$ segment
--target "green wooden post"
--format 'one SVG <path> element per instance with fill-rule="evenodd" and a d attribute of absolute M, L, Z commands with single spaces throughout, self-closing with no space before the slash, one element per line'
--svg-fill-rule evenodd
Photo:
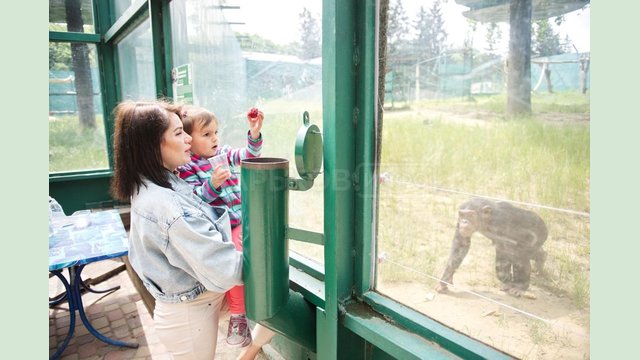
<path fill-rule="evenodd" d="M 376 185 L 375 153 L 376 149 L 375 138 L 377 119 L 377 97 L 378 87 L 377 82 L 378 78 L 376 69 L 379 55 L 376 40 L 376 20 L 377 12 L 375 0 L 366 0 L 362 2 L 363 9 L 359 12 L 360 16 L 357 20 L 358 36 L 357 46 L 360 54 L 360 60 L 356 67 L 356 81 L 357 95 L 356 101 L 357 115 L 355 141 L 356 165 L 354 170 L 355 174 L 355 246 L 356 250 L 355 265 L 354 288 L 358 297 L 372 288 L 374 280 L 372 276 L 373 269 L 372 258 L 376 250 L 371 240 L 375 237 L 374 228 L 375 220 L 374 213 Z"/>
<path fill-rule="evenodd" d="M 356 1 L 344 1 L 331 0 L 323 2 L 323 109 L 325 189 L 324 227 L 325 239 L 324 257 L 325 261 L 325 307 L 324 317 L 318 323 L 318 334 L 330 334 L 318 338 L 318 359 L 337 359 L 342 351 L 353 346 L 338 337 L 341 302 L 350 298 L 353 281 L 354 215 L 354 193 L 352 177 L 354 166 L 355 149 L 354 138 L 355 87 L 354 64 L 355 20 L 358 16 L 356 12 Z"/>
<path fill-rule="evenodd" d="M 159 1 L 149 1 L 149 11 L 153 40 L 153 45 L 156 91 L 158 97 L 172 97 L 172 81 L 171 77 L 172 61 L 171 30 L 171 24 L 169 14 L 169 0 L 161 0 Z"/>

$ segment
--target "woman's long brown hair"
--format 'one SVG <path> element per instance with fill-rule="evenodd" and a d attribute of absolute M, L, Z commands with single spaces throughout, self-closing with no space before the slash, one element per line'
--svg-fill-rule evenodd
<path fill-rule="evenodd" d="M 163 135 L 169 125 L 169 113 L 176 113 L 182 120 L 182 106 L 174 105 L 164 101 L 159 100 L 155 101 L 126 101 L 118 104 L 115 110 L 115 125 L 113 142 L 114 154 L 114 172 L 111 184 L 111 193 L 117 199 L 123 201 L 129 201 L 131 196 L 138 192 L 144 178 L 162 187 L 171 188 L 167 178 L 167 169 L 164 168 L 160 151 Z"/>

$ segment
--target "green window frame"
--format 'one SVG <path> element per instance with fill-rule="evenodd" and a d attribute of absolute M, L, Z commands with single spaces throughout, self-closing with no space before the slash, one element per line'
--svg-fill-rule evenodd
<path fill-rule="evenodd" d="M 328 0 L 323 2 L 322 30 L 323 46 L 323 70 L 324 182 L 324 272 L 306 263 L 304 258 L 292 259 L 292 263 L 310 275 L 302 279 L 292 279 L 294 289 L 302 293 L 306 299 L 317 306 L 316 349 L 318 359 L 359 358 L 448 358 L 455 356 L 466 358 L 510 358 L 504 354 L 469 337 L 456 332 L 425 316 L 380 295 L 374 291 L 375 251 L 376 135 L 378 121 L 377 116 L 378 2 L 374 0 Z M 111 112 L 119 100 L 118 66 L 115 45 L 145 19 L 151 18 L 157 96 L 171 97 L 171 35 L 168 0 L 140 0 L 134 2 L 117 20 L 112 17 L 112 1 L 94 1 L 96 34 L 49 33 L 51 41 L 80 41 L 97 43 L 100 62 L 105 121 L 108 139 L 112 136 L 113 119 Z M 49 194 L 60 200 L 67 212 L 90 207 L 104 207 L 116 205 L 108 193 L 111 170 L 105 171 L 49 174 Z M 108 141 L 109 164 L 112 164 L 112 146 Z M 319 297 L 317 288 L 324 291 Z"/>
<path fill-rule="evenodd" d="M 81 209 L 110 207 L 122 205 L 112 199 L 109 193 L 109 186 L 112 174 L 113 152 L 111 141 L 113 125 L 113 117 L 111 111 L 120 100 L 120 86 L 117 74 L 119 65 L 115 51 L 116 44 L 146 19 L 151 19 L 153 41 L 155 79 L 158 96 L 171 96 L 170 73 L 171 64 L 170 49 L 170 36 L 168 22 L 168 0 L 156 1 L 139 0 L 133 2 L 125 12 L 117 19 L 113 18 L 113 1 L 93 1 L 93 11 L 95 19 L 95 34 L 56 32 L 49 31 L 49 41 L 87 42 L 96 44 L 99 61 L 102 98 L 104 107 L 103 111 L 109 168 L 108 170 L 92 171 L 79 171 L 49 174 L 49 194 L 60 201 L 67 214 Z"/>

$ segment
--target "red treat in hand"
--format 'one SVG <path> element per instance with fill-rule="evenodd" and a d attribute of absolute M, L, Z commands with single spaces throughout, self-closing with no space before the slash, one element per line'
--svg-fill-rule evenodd
<path fill-rule="evenodd" d="M 251 118 L 252 119 L 257 117 L 259 112 L 259 110 L 257 108 L 253 107 L 249 110 L 248 114 L 249 118 Z"/>

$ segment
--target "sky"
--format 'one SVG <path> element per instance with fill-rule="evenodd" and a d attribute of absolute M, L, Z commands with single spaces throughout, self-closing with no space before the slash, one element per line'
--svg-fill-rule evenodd
<path fill-rule="evenodd" d="M 300 40 L 299 21 L 299 15 L 303 10 L 306 7 L 318 21 L 318 25 L 321 26 L 320 20 L 321 18 L 322 4 L 322 0 L 279 0 L 275 1 L 253 0 L 235 0 L 227 2 L 231 5 L 237 5 L 241 6 L 241 10 L 228 10 L 226 13 L 230 21 L 234 21 L 245 22 L 245 25 L 235 26 L 233 27 L 235 31 L 258 34 L 279 44 L 286 44 Z"/>
<path fill-rule="evenodd" d="M 321 17 L 322 5 L 322 0 L 281 0 L 275 1 L 253 0 L 234 0 L 228 1 L 228 5 L 241 5 L 241 10 L 226 10 L 228 20 L 244 22 L 244 25 L 234 26 L 234 30 L 238 31 L 258 34 L 280 44 L 285 44 L 299 40 L 299 15 L 305 6 L 319 21 Z M 583 10 L 578 10 L 565 15 L 565 22 L 556 30 L 560 35 L 561 42 L 567 34 L 580 53 L 590 51 L 590 8 Z M 467 25 L 466 18 L 461 14 L 468 9 L 458 4 L 453 0 L 447 0 L 443 7 L 445 26 L 450 42 L 457 46 L 461 46 L 466 34 Z M 409 17 L 412 21 L 422 5 L 427 10 L 434 0 L 401 0 L 404 8 Z M 483 48 L 485 43 L 484 27 L 480 27 L 474 39 L 474 45 L 478 48 Z M 508 25 L 502 25 L 503 37 L 502 51 L 506 53 L 508 48 Z"/>

